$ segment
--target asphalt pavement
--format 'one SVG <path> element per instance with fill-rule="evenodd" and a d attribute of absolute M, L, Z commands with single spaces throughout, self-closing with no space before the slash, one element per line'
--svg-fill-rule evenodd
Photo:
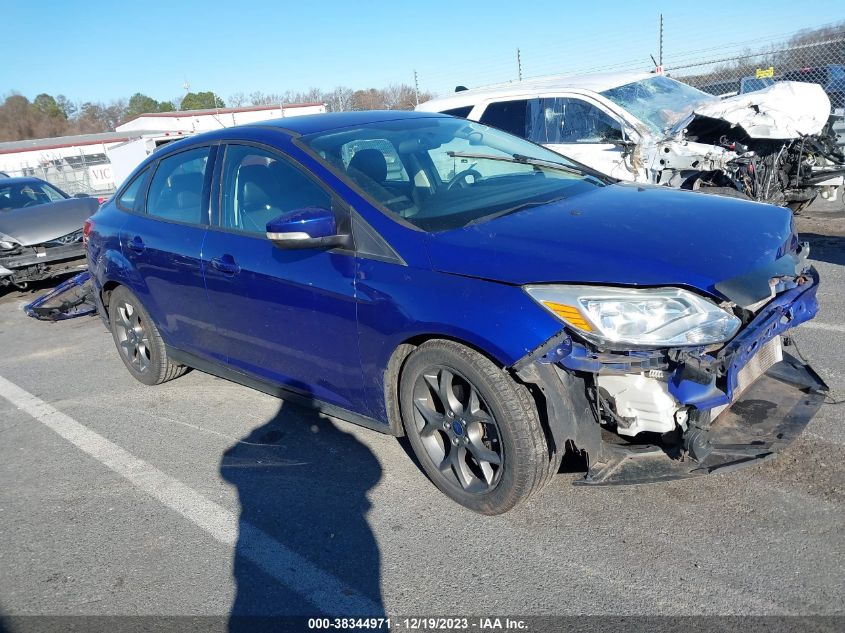
<path fill-rule="evenodd" d="M 590 488 L 571 486 L 576 474 L 561 474 L 542 492 L 506 516 L 482 517 L 455 505 L 428 482 L 397 439 L 314 414 L 264 394 L 196 371 L 156 388 L 135 383 L 120 362 L 109 334 L 95 317 L 50 324 L 27 318 L 20 308 L 39 292 L 6 293 L 0 302 L 0 614 L 80 615 L 381 614 L 399 615 L 688 614 L 845 615 L 843 565 L 845 405 L 825 405 L 800 438 L 774 461 L 736 472 L 652 485 Z M 845 395 L 845 215 L 837 207 L 799 219 L 799 226 L 813 245 L 811 257 L 822 275 L 820 316 L 795 334 L 801 350 L 841 400 Z"/>

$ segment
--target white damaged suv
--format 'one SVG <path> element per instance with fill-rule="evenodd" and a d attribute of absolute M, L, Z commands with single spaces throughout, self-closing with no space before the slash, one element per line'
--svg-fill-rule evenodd
<path fill-rule="evenodd" d="M 540 144 L 614 179 L 717 193 L 801 209 L 818 196 L 834 201 L 845 177 L 845 156 L 831 131 L 830 101 L 820 85 L 798 82 L 780 82 L 762 90 L 721 100 L 669 77 L 651 73 L 616 73 L 566 77 L 557 76 L 467 90 L 420 104 L 417 110 L 451 114 L 497 127 Z"/>

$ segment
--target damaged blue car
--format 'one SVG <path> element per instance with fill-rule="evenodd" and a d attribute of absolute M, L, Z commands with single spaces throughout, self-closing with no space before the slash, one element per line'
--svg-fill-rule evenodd
<path fill-rule="evenodd" d="M 84 231 L 95 300 L 127 371 L 146 385 L 160 384 L 195 368 L 271 393 L 329 415 L 407 439 L 429 479 L 456 502 L 486 515 L 505 512 L 538 491 L 558 472 L 565 454 L 584 457 L 584 484 L 635 483 L 693 476 L 761 462 L 795 439 L 820 406 L 827 388 L 811 368 L 788 353 L 789 331 L 816 314 L 818 281 L 787 209 L 735 199 L 619 183 L 538 145 L 472 121 L 418 112 L 357 112 L 297 117 L 216 131 L 174 143 L 148 157 L 88 222 Z"/>

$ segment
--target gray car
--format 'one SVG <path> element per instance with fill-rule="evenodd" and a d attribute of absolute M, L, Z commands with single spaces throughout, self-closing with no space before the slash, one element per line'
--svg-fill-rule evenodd
<path fill-rule="evenodd" d="M 84 269 L 86 265 L 83 243 L 83 225 L 86 219 L 96 211 L 99 205 L 97 200 L 88 196 L 70 197 L 59 189 L 38 178 L 27 177 L 23 178 L 9 178 L 0 180 L 0 288 L 11 286 L 24 289 L 29 283 Z"/>

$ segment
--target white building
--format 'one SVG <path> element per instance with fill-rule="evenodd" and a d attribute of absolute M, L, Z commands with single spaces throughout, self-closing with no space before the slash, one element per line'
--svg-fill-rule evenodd
<path fill-rule="evenodd" d="M 232 126 L 294 116 L 322 113 L 326 112 L 325 103 L 305 103 L 301 104 L 273 105 L 168 112 L 143 114 L 115 128 L 117 132 L 135 132 L 149 130 L 176 132 L 184 134 L 199 133 Z"/>
<path fill-rule="evenodd" d="M 111 132 L 0 143 L 0 171 L 12 176 L 36 176 L 54 184 L 69 193 L 111 193 L 140 162 L 160 145 L 194 134 L 237 125 L 294 116 L 322 113 L 326 111 L 325 103 L 305 103 L 143 114 L 119 126 Z"/>

